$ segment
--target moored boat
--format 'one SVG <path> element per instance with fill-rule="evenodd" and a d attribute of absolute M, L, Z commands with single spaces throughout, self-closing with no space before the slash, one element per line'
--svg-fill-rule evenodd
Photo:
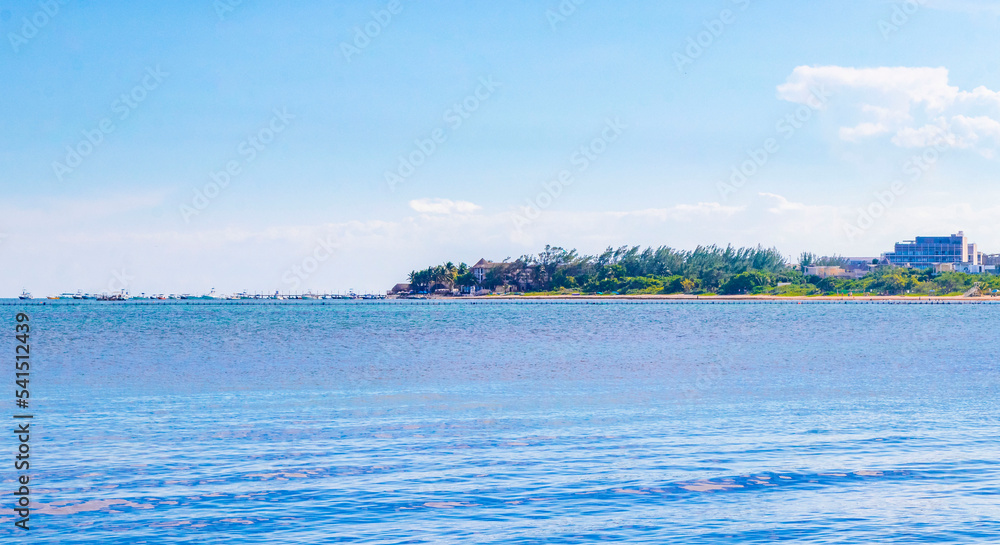
<path fill-rule="evenodd" d="M 126 301 L 130 299 L 129 294 L 123 290 L 123 291 L 117 294 L 102 294 L 97 297 L 97 301 Z"/>
<path fill-rule="evenodd" d="M 214 288 L 207 294 L 200 295 L 182 294 L 179 299 L 204 300 L 211 300 L 222 299 L 222 297 L 216 294 L 216 292 Z"/>

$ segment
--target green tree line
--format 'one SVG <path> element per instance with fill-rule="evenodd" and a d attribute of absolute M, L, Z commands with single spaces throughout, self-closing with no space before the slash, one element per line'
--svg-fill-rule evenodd
<path fill-rule="evenodd" d="M 806 267 L 816 265 L 845 265 L 848 260 L 839 256 L 820 256 L 807 252 L 800 256 L 798 263 L 789 263 L 776 248 L 699 246 L 693 250 L 678 250 L 666 246 L 642 248 L 638 246 L 610 247 L 598 255 L 581 255 L 577 251 L 547 245 L 538 255 L 524 255 L 514 260 L 508 258 L 490 268 L 482 282 L 477 282 L 469 265 L 450 262 L 410 273 L 409 278 L 412 290 L 419 293 L 429 293 L 439 290 L 496 290 L 522 292 L 609 294 L 765 294 L 784 295 L 875 294 L 898 295 L 902 294 L 951 295 L 963 293 L 978 283 L 985 293 L 1000 289 L 1000 277 L 991 274 L 975 275 L 954 272 L 935 275 L 929 270 L 904 269 L 887 265 L 872 266 L 872 270 L 860 279 L 822 278 L 805 275 Z"/>

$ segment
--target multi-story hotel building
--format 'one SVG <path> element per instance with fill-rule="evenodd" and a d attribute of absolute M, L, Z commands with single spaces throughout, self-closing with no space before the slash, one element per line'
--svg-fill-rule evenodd
<path fill-rule="evenodd" d="M 979 267 L 983 265 L 983 254 L 979 252 L 976 243 L 970 243 L 962 230 L 957 233 L 947 236 L 917 237 L 913 240 L 895 244 L 895 251 L 884 254 L 884 259 L 894 266 L 920 268 L 931 268 L 944 263 L 949 263 Z"/>

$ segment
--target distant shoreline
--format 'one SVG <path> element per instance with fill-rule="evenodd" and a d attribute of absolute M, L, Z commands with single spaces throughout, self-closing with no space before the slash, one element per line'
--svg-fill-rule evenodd
<path fill-rule="evenodd" d="M 764 295 L 645 295 L 497 295 L 473 297 L 429 296 L 418 298 L 392 298 L 377 300 L 286 300 L 257 299 L 211 300 L 160 300 L 134 299 L 122 301 L 72 300 L 55 300 L 43 299 L 21 300 L 14 298 L 0 299 L 0 306 L 38 306 L 95 305 L 102 306 L 171 305 L 334 305 L 381 304 L 462 304 L 517 303 L 525 304 L 564 303 L 578 302 L 590 304 L 624 302 L 645 303 L 704 304 L 767 303 L 776 304 L 826 303 L 863 304 L 1000 304 L 1000 297 L 987 296 L 975 297 L 951 296 L 784 296 Z"/>
<path fill-rule="evenodd" d="M 836 295 L 796 296 L 760 295 L 684 295 L 635 294 L 637 295 L 542 295 L 532 296 L 510 295 L 480 297 L 475 299 L 517 299 L 521 300 L 542 299 L 554 299 L 577 300 L 584 299 L 595 300 L 619 300 L 623 299 L 652 300 L 709 301 L 719 300 L 726 301 L 898 301 L 908 302 L 929 301 L 994 301 L 1000 303 L 1000 297 L 987 296 L 975 297 L 964 297 L 959 295 L 947 296 L 859 296 Z M 447 297 L 436 297 L 433 299 L 450 299 Z"/>

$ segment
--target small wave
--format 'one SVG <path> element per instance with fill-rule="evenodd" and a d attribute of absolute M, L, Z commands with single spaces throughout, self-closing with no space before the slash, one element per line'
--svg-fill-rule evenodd
<path fill-rule="evenodd" d="M 154 505 L 150 504 L 137 503 L 123 499 L 107 499 L 103 500 L 91 500 L 74 504 L 63 505 L 69 502 L 56 502 L 49 504 L 40 503 L 36 509 L 36 513 L 51 515 L 69 515 L 83 512 L 98 511 L 115 506 L 119 506 L 130 507 L 136 509 L 153 509 Z"/>
<path fill-rule="evenodd" d="M 832 471 L 820 473 L 778 473 L 766 472 L 710 479 L 677 482 L 661 487 L 640 488 L 640 490 L 660 491 L 661 493 L 685 491 L 690 492 L 727 492 L 743 489 L 788 486 L 807 484 L 833 484 L 883 478 L 891 479 L 912 476 L 914 472 L 905 470 L 857 470 L 853 471 Z"/>

